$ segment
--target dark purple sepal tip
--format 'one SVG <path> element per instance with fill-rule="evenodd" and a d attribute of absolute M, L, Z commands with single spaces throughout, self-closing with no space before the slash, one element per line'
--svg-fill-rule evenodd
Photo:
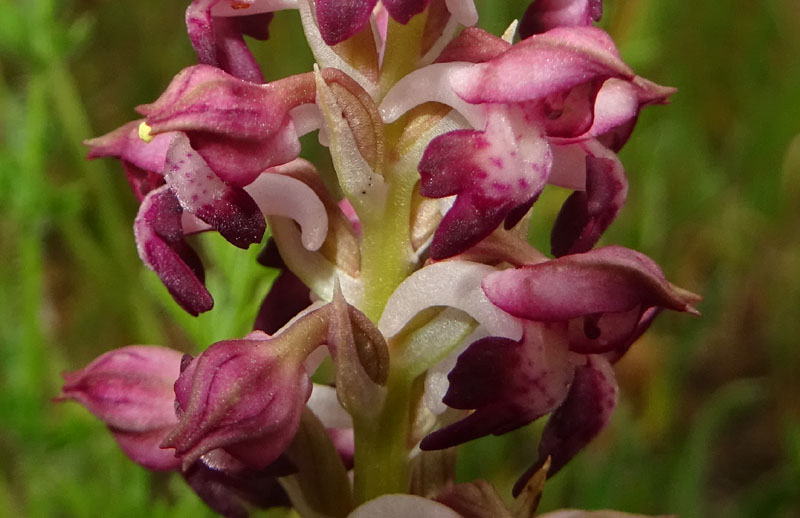
<path fill-rule="evenodd" d="M 442 401 L 451 408 L 476 410 L 467 417 L 424 438 L 420 447 L 424 450 L 442 449 L 490 434 L 499 435 L 523 426 L 550 412 L 560 404 L 566 396 L 572 374 L 566 342 L 561 326 L 548 327 L 528 323 L 522 340 L 516 342 L 505 338 L 489 337 L 476 341 L 459 357 L 456 366 L 448 376 L 450 387 Z"/>
<path fill-rule="evenodd" d="M 575 191 L 564 203 L 555 222 L 551 235 L 551 252 L 556 257 L 589 251 L 599 240 L 605 231 L 617 217 L 627 197 L 628 187 L 627 178 L 620 162 L 612 152 L 606 151 L 607 157 L 586 155 L 586 191 Z"/>
<path fill-rule="evenodd" d="M 551 462 L 548 477 L 553 476 L 606 427 L 617 404 L 618 388 L 612 367 L 605 358 L 598 356 L 589 356 L 585 365 L 576 367 L 574 379 L 566 400 L 551 416 L 544 429 L 539 448 L 539 458 L 526 473 L 522 475 L 515 485 L 513 491 L 514 496 L 518 495 L 531 476 L 538 471 L 549 456 Z"/>
<path fill-rule="evenodd" d="M 181 224 L 182 209 L 175 194 L 166 185 L 148 193 L 143 201 L 134 223 L 134 233 L 140 257 L 145 264 L 156 273 L 175 300 L 181 307 L 194 316 L 213 308 L 213 299 L 203 283 L 203 271 L 201 261 L 195 252 L 183 242 L 183 232 Z"/>

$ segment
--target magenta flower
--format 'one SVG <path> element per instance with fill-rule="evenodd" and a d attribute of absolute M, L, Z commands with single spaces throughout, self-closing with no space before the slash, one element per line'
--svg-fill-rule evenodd
<path fill-rule="evenodd" d="M 497 337 L 489 337 L 476 341 L 459 357 L 456 365 L 449 375 L 450 387 L 442 402 L 452 408 L 475 411 L 465 418 L 431 434 L 422 441 L 421 448 L 427 450 L 442 449 L 490 434 L 499 435 L 525 425 L 553 411 L 565 400 L 572 379 L 574 368 L 569 353 L 565 334 L 557 327 L 526 323 L 524 337 L 518 341 Z"/>
<path fill-rule="evenodd" d="M 180 130 L 188 136 L 190 143 L 217 176 L 230 185 L 242 187 L 251 183 L 266 168 L 288 162 L 297 157 L 299 152 L 299 143 L 290 110 L 300 105 L 314 102 L 313 78 L 308 74 L 294 76 L 263 85 L 259 85 L 239 79 L 211 66 L 197 65 L 184 70 L 175 77 L 165 92 L 152 104 L 139 106 L 137 110 L 144 115 L 151 135 Z"/>
<path fill-rule="evenodd" d="M 530 208 L 547 182 L 586 190 L 586 168 L 573 157 L 576 152 L 569 147 L 602 136 L 634 119 L 642 105 L 665 101 L 671 91 L 638 78 L 620 59 L 608 35 L 590 26 L 555 29 L 529 38 L 512 46 L 473 31 L 455 42 L 453 48 L 444 50 L 445 59 L 461 59 L 469 62 L 441 62 L 411 73 L 398 83 L 382 103 L 381 108 L 385 121 L 393 121 L 411 107 L 425 101 L 437 101 L 449 104 L 464 115 L 474 129 L 456 130 L 433 139 L 418 166 L 422 180 L 420 193 L 428 197 L 439 198 L 456 195 L 455 201 L 436 231 L 430 250 L 432 258 L 441 259 L 460 253 L 479 242 L 505 220 L 506 229 L 514 226 Z M 604 228 L 615 213 L 613 209 L 603 209 L 604 217 L 596 218 L 592 226 Z M 605 155 L 600 149 L 582 155 Z M 593 186 L 594 198 L 600 198 L 597 187 Z"/>
<path fill-rule="evenodd" d="M 89 411 L 106 424 L 125 453 L 136 463 L 153 470 L 175 470 L 181 465 L 171 452 L 158 448 L 160 444 L 177 422 L 174 409 L 174 393 L 172 387 L 179 374 L 182 354 L 170 349 L 154 346 L 128 346 L 103 354 L 80 371 L 64 374 L 65 383 L 58 401 L 73 400 L 85 406 Z"/>
<path fill-rule="evenodd" d="M 174 386 L 180 417 L 179 423 L 161 446 L 167 448 L 173 448 L 186 467 L 211 450 L 222 448 L 246 465 L 255 468 L 264 468 L 273 462 L 286 448 L 294 436 L 298 426 L 302 409 L 310 394 L 311 385 L 302 363 L 304 357 L 288 349 L 289 345 L 274 339 L 246 339 L 218 342 L 189 363 Z"/>
<path fill-rule="evenodd" d="M 429 435 L 420 443 L 423 449 L 447 448 L 490 433 L 497 435 L 511 431 L 553 411 L 540 448 L 540 458 L 515 486 L 517 493 L 549 456 L 552 463 L 548 474 L 554 474 L 606 426 L 615 405 L 617 389 L 610 361 L 616 361 L 649 325 L 660 308 L 698 314 L 693 305 L 699 298 L 669 284 L 655 263 L 641 253 L 620 247 L 612 246 L 488 274 L 482 284 L 487 297 L 496 306 L 526 322 L 524 337 L 518 341 L 495 336 L 476 341 L 462 354 L 448 377 L 450 386 L 443 400 L 449 407 L 475 411 L 465 418 Z"/>
<path fill-rule="evenodd" d="M 139 127 L 143 120 L 135 120 L 103 136 L 88 140 L 83 143 L 90 148 L 88 158 L 112 157 L 120 159 L 126 173 L 127 178 L 137 200 L 141 202 L 148 193 L 165 182 L 162 174 L 168 149 L 174 135 L 166 133 L 157 136 L 149 143 L 145 143 L 139 136 Z"/>
<path fill-rule="evenodd" d="M 567 255 L 557 259 L 490 274 L 483 280 L 483 288 L 488 298 L 501 309 L 519 318 L 544 323 L 563 323 L 568 326 L 569 346 L 574 351 L 586 354 L 606 353 L 628 343 L 630 336 L 637 332 L 640 323 L 650 308 L 662 308 L 694 314 L 700 314 L 693 306 L 700 298 L 670 284 L 656 264 L 644 254 L 618 246 L 608 246 L 580 254 Z"/>

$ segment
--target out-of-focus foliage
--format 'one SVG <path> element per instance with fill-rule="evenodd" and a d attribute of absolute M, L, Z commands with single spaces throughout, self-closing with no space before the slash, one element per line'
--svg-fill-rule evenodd
<path fill-rule="evenodd" d="M 800 60 L 800 14 L 795 0 L 768 0 L 740 10 L 723 2 L 657 2 L 637 0 L 607 0 L 603 24 L 616 38 L 624 58 L 643 76 L 680 89 L 670 106 L 647 109 L 622 157 L 632 183 L 629 203 L 607 239 L 642 250 L 660 262 L 673 281 L 704 295 L 701 320 L 664 316 L 621 365 L 622 404 L 607 433 L 546 486 L 543 507 L 615 508 L 633 512 L 678 513 L 685 518 L 800 516 L 800 343 Z M 0 321 L 0 516 L 210 517 L 210 513 L 176 478 L 149 474 L 127 461 L 98 421 L 76 405 L 53 405 L 61 371 L 78 368 L 103 351 L 132 343 L 160 343 L 192 352 L 224 337 L 244 335 L 275 273 L 254 263 L 255 249 L 244 253 L 209 236 L 201 237 L 217 308 L 196 320 L 181 313 L 137 257 L 130 229 L 136 206 L 117 163 L 85 161 L 81 140 L 111 130 L 134 117 L 133 106 L 153 100 L 181 68 L 195 61 L 182 25 L 184 5 L 180 2 L 101 2 L 94 0 L 0 0 Z M 459 464 L 459 476 L 492 478 L 505 490 L 532 457 L 538 425 L 501 438 L 484 439 L 464 449 Z M 270 41 L 257 51 L 269 79 L 311 68 L 294 11 L 277 14 Z M 498 34 L 524 10 L 525 0 L 480 2 L 484 27 Z M 554 189 L 536 205 L 532 238 L 541 244 L 564 195 Z"/>

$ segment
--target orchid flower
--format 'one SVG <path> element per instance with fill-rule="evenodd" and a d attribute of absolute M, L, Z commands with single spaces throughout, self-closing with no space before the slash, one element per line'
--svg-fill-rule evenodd
<path fill-rule="evenodd" d="M 432 141 L 419 164 L 422 195 L 438 198 L 456 195 L 455 201 L 437 230 L 431 249 L 432 258 L 443 259 L 464 251 L 484 238 L 504 220 L 507 228 L 513 227 L 533 204 L 548 182 L 584 191 L 587 172 L 579 167 L 565 167 L 560 163 L 568 159 L 569 146 L 599 137 L 635 118 L 641 105 L 664 102 L 672 91 L 638 78 L 621 60 L 609 36 L 600 30 L 590 27 L 555 28 L 512 45 L 485 36 L 467 32 L 439 62 L 411 73 L 397 83 L 381 104 L 381 112 L 386 122 L 393 122 L 415 105 L 430 101 L 447 104 L 460 112 L 474 129 L 464 129 L 442 135 Z"/>
<path fill-rule="evenodd" d="M 643 106 L 665 103 L 675 91 L 639 77 L 621 58 L 610 36 L 591 24 L 601 16 L 602 0 L 534 0 L 518 28 L 523 39 L 514 43 L 516 22 L 500 37 L 471 26 L 478 18 L 471 0 L 193 0 L 186 13 L 187 30 L 199 62 L 179 72 L 155 101 L 136 108 L 142 117 L 88 143 L 90 158 L 119 158 L 140 207 L 132 227 L 139 255 L 181 307 L 194 316 L 214 308 L 199 255 L 189 244 L 189 235 L 214 230 L 239 249 L 266 241 L 258 262 L 279 272 L 271 290 L 253 310 L 253 332 L 202 347 L 195 357 L 157 346 L 130 346 L 107 353 L 67 378 L 60 400 L 76 400 L 106 424 L 126 454 L 145 468 L 177 472 L 209 507 L 225 517 L 246 518 L 251 510 L 290 505 L 302 517 L 385 518 L 414 516 L 469 518 L 533 516 L 546 480 L 556 474 L 609 423 L 620 394 L 613 367 L 664 309 L 697 315 L 698 296 L 670 283 L 654 261 L 633 249 L 596 245 L 624 207 L 629 184 L 617 152 L 626 144 Z M 510 508 L 488 481 L 454 482 L 455 447 L 479 437 L 502 434 L 548 415 L 536 457 L 518 480 Z M 273 12 L 295 8 L 316 64 L 304 73 L 268 81 L 243 36 L 267 40 Z M 548 184 L 572 189 L 554 223 L 530 210 Z M 314 131 L 330 155 L 334 174 L 325 177 L 301 155 L 301 137 Z M 529 226 L 552 223 L 550 256 L 527 242 Z M 622 513 L 566 510 L 541 516 L 552 518 L 633 517 Z"/>

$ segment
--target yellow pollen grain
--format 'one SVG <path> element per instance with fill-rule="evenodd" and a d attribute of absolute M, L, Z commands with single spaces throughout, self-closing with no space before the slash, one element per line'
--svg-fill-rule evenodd
<path fill-rule="evenodd" d="M 143 142 L 149 143 L 155 138 L 151 134 L 151 127 L 143 121 L 140 124 L 138 128 L 138 136 Z"/>

